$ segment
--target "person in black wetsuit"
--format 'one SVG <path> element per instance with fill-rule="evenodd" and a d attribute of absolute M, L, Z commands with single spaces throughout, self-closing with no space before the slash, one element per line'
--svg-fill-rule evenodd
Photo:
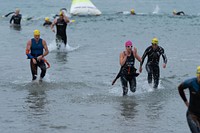
<path fill-rule="evenodd" d="M 40 31 L 38 30 L 34 30 L 34 38 L 33 38 L 27 42 L 26 50 L 26 54 L 28 58 L 29 60 L 30 58 L 30 63 L 32 75 L 32 80 L 36 80 L 37 76 L 37 68 L 40 67 L 41 69 L 40 80 L 40 82 L 45 75 L 46 73 L 46 67 L 44 57 L 45 56 L 49 53 L 47 45 L 45 40 L 41 39 L 40 36 Z"/>
<path fill-rule="evenodd" d="M 182 11 L 177 12 L 175 9 L 173 12 L 173 15 L 184 15 L 186 14 Z"/>
<path fill-rule="evenodd" d="M 11 17 L 10 22 L 10 24 L 14 23 L 12 24 L 20 26 L 21 22 L 22 15 L 20 14 L 18 13 L 20 13 L 20 9 L 16 9 L 15 14 Z"/>
<path fill-rule="evenodd" d="M 43 26 L 51 26 L 52 22 L 50 21 L 49 17 L 45 17 L 45 23 L 44 21 Z"/>
<path fill-rule="evenodd" d="M 148 59 L 146 65 L 146 69 L 148 73 L 148 78 L 147 76 L 148 82 L 150 85 L 152 82 L 152 75 L 154 80 L 154 86 L 152 87 L 156 88 L 158 87 L 160 74 L 159 64 L 160 56 L 162 55 L 164 61 L 163 68 L 166 68 L 167 60 L 167 58 L 164 52 L 164 49 L 160 46 L 158 46 L 158 40 L 157 38 L 153 38 L 152 41 L 152 45 L 147 48 L 144 53 L 142 57 L 142 62 L 140 64 L 140 70 L 138 71 L 142 72 L 142 66 L 147 55 Z"/>
<path fill-rule="evenodd" d="M 63 41 L 63 42 L 65 45 L 66 47 L 67 41 L 67 36 L 66 32 L 67 24 L 70 22 L 68 18 L 64 13 L 62 10 L 59 15 L 59 18 L 56 18 L 52 24 L 51 27 L 52 31 L 55 32 L 54 27 L 56 24 L 56 40 L 57 46 L 59 42 L 62 41 Z"/>
<path fill-rule="evenodd" d="M 137 49 L 134 47 L 133 51 L 132 48 L 132 43 L 131 41 L 127 41 L 125 44 L 126 50 L 120 53 L 120 64 L 122 68 L 121 69 L 121 81 L 123 92 L 123 96 L 126 95 L 127 95 L 128 91 L 128 83 L 129 81 L 130 89 L 133 92 L 137 91 L 136 90 L 136 77 L 133 75 L 136 73 L 135 62 L 135 58 L 140 62 L 142 61 L 140 56 L 137 53 Z"/>
<path fill-rule="evenodd" d="M 181 97 L 188 109 L 186 115 L 187 120 L 188 124 L 189 127 L 192 133 L 200 133 L 200 103 L 199 105 L 200 99 L 200 66 L 198 66 L 197 69 L 196 77 L 188 79 L 183 82 L 178 86 L 178 90 Z M 184 91 L 185 89 L 189 89 L 190 94 L 190 98 L 189 103 L 187 99 Z"/>

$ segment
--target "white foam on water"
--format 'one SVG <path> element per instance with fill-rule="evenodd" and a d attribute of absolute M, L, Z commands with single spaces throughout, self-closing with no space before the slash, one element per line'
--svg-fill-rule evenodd
<path fill-rule="evenodd" d="M 154 8 L 153 14 L 158 14 L 160 9 L 158 5 L 156 5 L 155 10 Z"/>
<path fill-rule="evenodd" d="M 56 43 L 54 39 L 50 44 L 49 42 L 48 48 L 50 52 L 63 52 L 64 53 L 73 51 L 78 49 L 80 47 L 78 46 L 74 47 L 70 46 L 67 42 L 66 48 L 64 44 L 65 43 L 61 43 L 58 45 L 60 45 L 59 49 L 56 45 Z"/>
<path fill-rule="evenodd" d="M 22 85 L 22 86 L 32 83 L 36 84 L 37 83 L 41 83 L 40 78 L 40 76 L 39 76 L 41 72 L 40 68 L 38 68 L 38 72 L 37 79 L 33 81 L 32 82 L 31 76 L 30 74 L 29 78 L 26 78 L 26 80 L 22 77 L 19 78 L 21 79 L 15 79 L 17 80 L 10 82 L 17 85 Z M 42 80 L 43 83 L 43 81 L 46 82 L 52 82 L 51 78 L 50 80 L 50 75 L 48 74 L 48 70 L 49 70 L 48 68 L 45 76 Z"/>
<path fill-rule="evenodd" d="M 123 14 L 126 15 L 130 15 L 130 11 L 123 11 Z"/>
<path fill-rule="evenodd" d="M 109 89 L 109 93 L 113 94 L 117 96 L 118 96 L 122 95 L 122 91 L 123 93 L 122 88 L 123 87 L 115 85 L 113 86 Z"/>
<path fill-rule="evenodd" d="M 128 95 L 135 95 L 147 93 L 152 92 L 159 89 L 163 89 L 164 87 L 162 85 L 162 80 L 159 81 L 159 84 L 157 89 L 153 88 L 153 84 L 149 84 L 147 80 L 146 81 L 146 77 L 141 78 L 143 79 L 140 78 L 136 79 L 137 84 L 136 89 L 136 91 L 134 93 L 130 91 L 129 84 L 128 87 Z M 122 95 L 123 90 L 122 89 L 121 83 L 116 83 L 118 84 L 116 84 L 109 89 L 109 93 L 116 95 Z M 120 82 L 120 80 L 118 81 Z"/>

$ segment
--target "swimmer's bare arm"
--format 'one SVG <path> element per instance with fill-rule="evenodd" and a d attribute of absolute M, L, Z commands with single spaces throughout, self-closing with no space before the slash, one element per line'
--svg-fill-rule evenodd
<path fill-rule="evenodd" d="M 54 26 L 57 22 L 57 19 L 55 19 L 51 25 L 51 29 L 55 34 Z"/>
<path fill-rule="evenodd" d="M 125 63 L 127 58 L 127 54 L 125 52 L 121 52 L 123 53 L 120 53 L 120 64 L 122 67 Z"/>
<path fill-rule="evenodd" d="M 32 46 L 31 41 L 30 39 L 27 43 L 26 50 L 26 54 L 30 54 L 31 48 L 31 44 Z M 34 64 L 37 64 L 37 61 L 33 58 L 30 59 L 32 60 Z"/>

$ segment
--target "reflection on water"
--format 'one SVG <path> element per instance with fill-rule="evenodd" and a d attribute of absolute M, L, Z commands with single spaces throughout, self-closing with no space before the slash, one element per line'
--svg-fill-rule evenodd
<path fill-rule="evenodd" d="M 10 28 L 17 31 L 21 31 L 21 29 L 22 29 L 20 25 L 10 25 Z"/>
<path fill-rule="evenodd" d="M 161 95 L 163 95 L 162 91 L 156 90 L 156 91 L 151 93 L 149 96 L 149 97 L 146 98 L 147 102 L 145 106 L 146 110 L 146 115 L 149 120 L 152 121 L 158 120 L 162 118 L 161 115 L 162 115 L 163 107 L 163 98 L 165 98 L 165 97 Z"/>
<path fill-rule="evenodd" d="M 68 58 L 67 53 L 68 52 L 57 52 L 56 55 L 56 59 L 58 62 L 62 62 L 66 63 L 67 61 L 67 56 Z"/>
<path fill-rule="evenodd" d="M 128 99 L 126 98 L 121 100 L 121 105 L 120 103 L 121 107 L 121 115 L 124 117 L 128 119 L 130 119 L 134 118 L 137 113 L 137 110 L 134 108 L 138 105 L 137 104 L 134 100 L 133 102 L 133 99 Z"/>
<path fill-rule="evenodd" d="M 31 110 L 29 111 L 34 113 L 32 114 L 43 114 L 43 113 L 45 109 L 45 105 L 47 104 L 47 100 L 46 97 L 47 97 L 45 93 L 44 86 L 40 85 L 43 83 L 33 83 L 31 87 L 32 88 L 28 88 L 29 90 L 29 94 L 28 94 L 26 102 L 28 103 L 29 110 L 30 108 Z"/>

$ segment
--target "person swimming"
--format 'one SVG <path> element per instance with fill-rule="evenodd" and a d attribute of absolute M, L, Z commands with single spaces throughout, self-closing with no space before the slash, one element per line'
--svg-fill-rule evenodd
<path fill-rule="evenodd" d="M 132 15 L 136 15 L 135 10 L 133 8 L 129 11 L 125 11 L 117 12 L 117 14 Z"/>
<path fill-rule="evenodd" d="M 173 15 L 184 15 L 186 14 L 182 11 L 177 12 L 176 10 L 173 10 Z"/>
<path fill-rule="evenodd" d="M 20 25 L 22 17 L 22 15 L 20 13 L 20 9 L 17 8 L 14 14 L 11 18 L 10 20 L 10 24 L 14 23 L 12 24 L 16 25 Z"/>
<path fill-rule="evenodd" d="M 52 23 L 49 18 L 50 17 L 45 17 L 45 23 L 44 21 L 43 26 L 50 26 Z"/>

